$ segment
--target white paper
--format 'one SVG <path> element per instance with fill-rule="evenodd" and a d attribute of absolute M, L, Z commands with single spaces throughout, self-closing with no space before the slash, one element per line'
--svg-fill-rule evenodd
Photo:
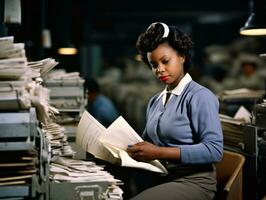
<path fill-rule="evenodd" d="M 133 159 L 124 151 L 122 150 L 118 153 L 120 153 L 120 157 L 122 162 L 121 165 L 121 166 L 132 167 L 144 169 L 155 172 L 163 173 L 167 173 L 167 171 L 163 165 L 157 160 L 150 162 L 152 163 L 144 162 L 140 162 Z"/>
<path fill-rule="evenodd" d="M 125 150 L 127 149 L 128 145 L 133 145 L 139 142 L 144 141 L 126 121 L 121 115 L 120 117 L 115 120 L 107 129 L 107 134 L 103 134 L 100 139 L 102 141 L 101 142 L 115 146 L 118 148 Z"/>
<path fill-rule="evenodd" d="M 83 114 L 81 119 L 78 125 L 76 139 L 76 143 L 81 146 L 84 150 L 98 157 L 102 158 L 103 156 L 103 152 L 105 152 L 106 151 L 103 146 L 101 142 L 98 140 L 101 135 L 105 134 L 106 130 L 106 128 L 102 125 L 93 117 L 86 111 Z"/>
<path fill-rule="evenodd" d="M 107 129 L 103 126 L 92 116 L 85 110 L 78 125 L 76 139 L 76 143 L 82 147 L 83 149 L 97 157 L 115 164 L 117 164 L 118 160 L 120 161 L 122 166 L 133 167 L 140 168 L 156 172 L 167 173 L 167 171 L 161 163 L 157 160 L 150 162 L 139 162 L 130 157 L 126 151 L 128 145 L 132 145 L 137 143 L 143 141 L 142 139 L 126 121 L 121 116 L 110 125 Z"/>
<path fill-rule="evenodd" d="M 234 119 L 243 119 L 246 121 L 244 122 L 250 123 L 251 121 L 250 116 L 251 118 L 251 114 L 244 106 L 240 106 L 240 107 L 236 113 L 234 117 Z"/>

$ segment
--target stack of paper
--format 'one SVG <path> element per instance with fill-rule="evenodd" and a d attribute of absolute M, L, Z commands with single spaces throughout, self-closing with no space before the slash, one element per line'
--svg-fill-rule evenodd
<path fill-rule="evenodd" d="M 67 137 L 64 132 L 65 132 L 65 129 L 61 126 L 53 122 L 51 122 L 47 124 L 44 124 L 42 129 L 49 144 L 50 144 L 52 153 L 52 156 L 59 156 L 57 155 L 64 156 L 71 156 L 71 158 L 74 154 L 75 153 L 72 148 L 69 144 L 67 140 Z"/>
<path fill-rule="evenodd" d="M 73 112 L 75 109 L 77 113 L 78 114 L 84 110 L 85 103 L 84 98 L 84 81 L 85 80 L 80 77 L 78 72 L 75 72 L 67 73 L 63 70 L 54 70 L 47 74 L 45 78 L 44 83 L 45 86 L 50 89 L 51 93 L 50 94 L 50 102 L 53 106 L 62 111 L 66 111 L 68 110 Z"/>
<path fill-rule="evenodd" d="M 94 162 L 90 161 L 85 161 L 72 159 L 58 156 L 57 156 L 51 161 L 50 172 L 50 178 L 53 180 L 57 181 L 76 182 L 90 182 L 103 181 L 107 182 L 114 183 L 120 182 L 120 180 L 116 179 L 101 166 L 95 164 Z"/>
<path fill-rule="evenodd" d="M 17 58 L 5 59 L 0 59 L 0 78 L 3 80 L 17 80 L 22 79 L 24 74 L 26 73 L 28 69 L 27 65 L 27 61 L 25 57 L 21 58 Z"/>
<path fill-rule="evenodd" d="M 242 150 L 244 144 L 243 127 L 244 123 L 245 125 L 245 121 L 242 119 L 236 119 L 226 115 L 219 114 L 222 126 L 223 133 L 224 139 L 224 144 L 228 146 L 237 148 Z"/>
<path fill-rule="evenodd" d="M 24 78 L 24 76 L 29 69 L 27 65 L 27 59 L 25 55 L 24 43 L 14 43 L 14 38 L 13 36 L 9 36 L 7 37 L 0 37 L 0 79 L 3 80 L 20 80 Z"/>
<path fill-rule="evenodd" d="M 108 184 L 108 188 L 102 188 L 104 191 L 103 192 L 106 197 L 103 199 L 110 200 L 123 200 L 122 196 L 123 192 L 118 185 L 122 181 L 116 179 L 101 166 L 95 164 L 95 162 L 89 161 L 84 161 L 65 158 L 59 156 L 54 158 L 50 166 L 50 179 L 54 182 L 70 182 L 75 183 L 86 182 L 86 184 L 99 184 L 99 186 Z"/>
<path fill-rule="evenodd" d="M 222 101 L 233 100 L 239 100 L 254 99 L 254 100 L 258 99 L 262 99 L 263 96 L 265 92 L 264 90 L 253 90 L 245 88 L 239 88 L 241 89 L 230 90 L 226 90 L 222 92 L 218 95 L 220 100 Z"/>
<path fill-rule="evenodd" d="M 23 80 L 19 81 L 0 81 L 0 110 L 22 110 L 30 108 L 31 104 L 30 95 L 26 88 L 27 86 L 27 81 Z"/>
<path fill-rule="evenodd" d="M 27 65 L 27 60 L 25 56 L 24 44 L 21 43 L 15 44 L 13 35 L 8 37 L 0 37 L 0 110 L 15 110 L 28 109 L 31 105 L 30 96 L 26 88 L 27 84 L 29 81 L 25 76 L 28 72 L 29 69 Z"/>
<path fill-rule="evenodd" d="M 59 63 L 54 61 L 54 59 L 48 58 L 40 61 L 32 62 L 28 62 L 25 53 L 25 48 L 23 43 L 14 43 L 14 36 L 10 36 L 6 37 L 0 37 L 0 102 L 0 110 L 19 110 L 28 109 L 32 106 L 36 107 L 38 112 L 41 116 L 38 117 L 41 122 L 46 123 L 49 113 L 50 109 L 48 104 L 47 91 L 44 89 L 39 89 L 42 87 L 35 80 L 42 75 L 44 75 L 51 69 Z"/>
<path fill-rule="evenodd" d="M 65 79 L 63 80 L 71 79 L 73 80 L 81 78 L 80 77 L 80 76 L 79 72 L 70 72 L 68 73 L 63 69 L 58 70 L 60 69 L 56 70 L 54 70 L 50 72 L 50 73 L 46 75 L 46 79 L 57 80 Z"/>
<path fill-rule="evenodd" d="M 0 79 L 13 80 L 26 79 L 30 77 L 33 78 L 39 77 L 43 77 L 53 68 L 59 63 L 55 61 L 55 60 L 51 58 L 47 58 L 39 61 L 36 61 L 28 62 L 26 57 L 25 50 L 25 45 L 22 43 L 14 43 L 14 38 L 13 36 L 9 36 L 7 37 L 0 37 Z"/>
<path fill-rule="evenodd" d="M 28 62 L 28 66 L 35 70 L 40 71 L 40 75 L 41 77 L 45 77 L 49 71 L 53 69 L 58 63 L 58 62 L 51 58 L 47 58 L 39 61 L 36 61 Z"/>
<path fill-rule="evenodd" d="M 24 44 L 22 43 L 14 43 L 14 38 L 13 36 L 10 36 L 6 37 L 1 37 L 0 40 L 0 58 L 10 58 L 25 57 L 25 53 Z"/>
<path fill-rule="evenodd" d="M 37 171 L 36 167 L 38 160 L 38 155 L 36 151 L 34 150 L 30 150 L 32 151 L 1 151 L 0 154 L 1 158 L 0 163 L 0 186 L 3 185 L 12 185 L 30 183 L 31 178 Z"/>

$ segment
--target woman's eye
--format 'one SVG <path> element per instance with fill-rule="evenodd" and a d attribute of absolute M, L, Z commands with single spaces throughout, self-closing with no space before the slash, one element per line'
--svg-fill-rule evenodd
<path fill-rule="evenodd" d="M 163 60 L 162 63 L 164 64 L 166 64 L 170 61 L 168 60 Z"/>
<path fill-rule="evenodd" d="M 154 69 L 155 69 L 159 66 L 156 64 L 152 64 L 151 62 L 150 66 Z"/>

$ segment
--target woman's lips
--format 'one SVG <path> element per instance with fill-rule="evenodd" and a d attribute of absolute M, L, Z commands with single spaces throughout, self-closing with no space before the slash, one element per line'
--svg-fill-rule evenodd
<path fill-rule="evenodd" d="M 170 78 L 167 76 L 161 76 L 158 78 L 162 81 L 166 81 Z"/>

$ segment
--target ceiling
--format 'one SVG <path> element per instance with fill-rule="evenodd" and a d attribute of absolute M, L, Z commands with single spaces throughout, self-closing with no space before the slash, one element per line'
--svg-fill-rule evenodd
<path fill-rule="evenodd" d="M 41 32 L 43 28 L 51 29 L 53 46 L 52 50 L 44 52 L 53 54 L 62 41 L 67 39 L 78 46 L 94 44 L 100 45 L 104 50 L 104 55 L 111 56 L 115 54 L 121 56 L 129 54 L 134 51 L 136 39 L 139 33 L 146 29 L 148 25 L 155 21 L 162 21 L 171 25 L 177 25 L 189 33 L 199 48 L 215 43 L 225 44 L 231 41 L 235 38 L 239 37 L 239 28 L 243 26 L 249 14 L 249 0 L 200 0 L 202 1 L 194 0 L 124 0 L 115 0 L 111 1 L 103 0 L 27 0 L 22 2 L 22 23 L 19 27 L 9 26 L 9 33 L 16 35 L 17 40 L 25 41 L 31 56 L 35 59 L 42 57 L 44 53 L 41 49 Z"/>

